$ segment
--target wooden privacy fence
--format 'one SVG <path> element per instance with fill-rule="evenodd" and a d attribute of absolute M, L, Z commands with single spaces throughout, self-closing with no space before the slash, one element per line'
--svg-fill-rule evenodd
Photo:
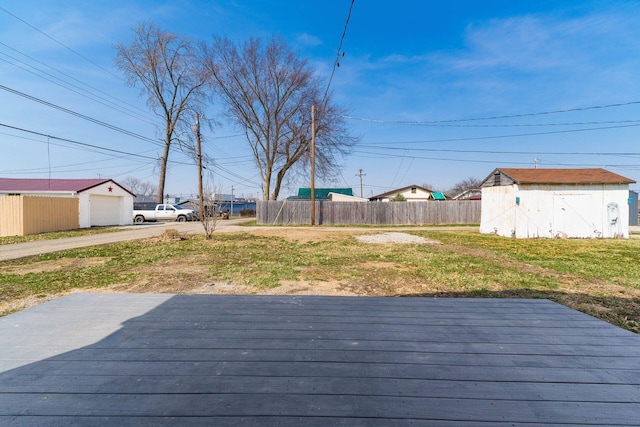
<path fill-rule="evenodd" d="M 410 225 L 433 224 L 480 224 L 481 201 L 460 201 L 404 202 L 347 202 L 315 201 L 315 225 L 352 225 L 356 224 L 377 225 Z M 258 201 L 256 215 L 258 224 L 307 224 L 311 224 L 311 201 L 284 201 Z"/>
<path fill-rule="evenodd" d="M 0 236 L 23 236 L 46 232 L 70 230 L 79 228 L 79 200 L 75 198 L 29 196 L 2 196 L 0 200 Z"/>

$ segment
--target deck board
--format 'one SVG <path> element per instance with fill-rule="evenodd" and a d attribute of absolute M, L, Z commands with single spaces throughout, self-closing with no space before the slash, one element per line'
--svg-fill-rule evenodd
<path fill-rule="evenodd" d="M 9 425 L 363 425 L 640 425 L 640 336 L 549 301 L 513 299 L 382 298 L 333 297 L 93 294 L 77 293 L 0 319 L 0 424 Z"/>

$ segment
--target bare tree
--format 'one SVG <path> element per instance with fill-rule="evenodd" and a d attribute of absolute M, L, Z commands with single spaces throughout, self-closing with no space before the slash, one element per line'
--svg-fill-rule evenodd
<path fill-rule="evenodd" d="M 320 82 L 314 75 L 308 63 L 291 51 L 281 38 L 272 38 L 266 43 L 258 39 L 251 39 L 241 46 L 237 46 L 227 39 L 214 37 L 212 44 L 203 45 L 205 65 L 212 77 L 213 88 L 226 106 L 228 118 L 244 131 L 262 180 L 264 200 L 277 198 L 286 178 L 300 171 L 309 162 L 311 139 L 311 105 L 316 106 L 316 170 L 319 177 L 326 177 L 335 172 L 340 158 L 349 152 L 356 140 L 348 134 L 343 118 L 345 111 L 332 103 L 330 95 L 323 97 Z"/>
<path fill-rule="evenodd" d="M 157 187 L 153 184 L 146 181 L 142 181 L 135 177 L 131 176 L 128 176 L 122 179 L 122 184 L 134 194 L 144 196 L 148 196 L 155 195 L 157 191 Z"/>
<path fill-rule="evenodd" d="M 452 197 L 454 197 L 468 190 L 475 190 L 479 189 L 481 184 L 482 180 L 476 177 L 470 176 L 458 182 L 450 189 L 446 192 Z"/>
<path fill-rule="evenodd" d="M 205 237 L 207 240 L 211 239 L 220 219 L 219 207 L 216 200 L 210 196 L 216 194 L 216 190 L 212 190 L 211 186 L 207 185 L 203 192 L 203 193 L 207 195 L 200 203 L 200 209 L 202 213 L 202 225 L 205 232 Z"/>
<path fill-rule="evenodd" d="M 194 116 L 185 113 L 199 110 L 205 98 L 205 85 L 209 78 L 197 57 L 197 53 L 191 40 L 163 30 L 152 23 L 141 23 L 134 31 L 133 39 L 129 45 L 117 44 L 116 64 L 125 75 L 130 86 L 142 85 L 142 94 L 147 96 L 147 104 L 162 120 L 164 125 L 163 134 L 164 143 L 162 156 L 159 160 L 159 178 L 157 192 L 157 203 L 162 203 L 164 192 L 168 158 L 172 144 L 177 143 L 182 147 L 188 143 L 190 122 Z"/>

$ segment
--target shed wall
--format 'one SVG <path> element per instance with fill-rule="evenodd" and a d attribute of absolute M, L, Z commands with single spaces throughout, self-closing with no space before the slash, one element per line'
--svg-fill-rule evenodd
<path fill-rule="evenodd" d="M 482 191 L 481 222 L 480 233 L 493 233 L 503 236 L 521 238 L 552 237 L 586 238 L 628 238 L 629 232 L 628 185 L 515 185 L 484 187 Z"/>
<path fill-rule="evenodd" d="M 71 230 L 79 228 L 79 209 L 78 200 L 74 198 L 27 196 L 6 196 L 0 198 L 0 236 L 29 235 L 47 232 Z"/>

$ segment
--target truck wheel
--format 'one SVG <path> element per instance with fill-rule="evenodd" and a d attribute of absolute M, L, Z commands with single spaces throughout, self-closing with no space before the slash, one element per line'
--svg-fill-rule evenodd
<path fill-rule="evenodd" d="M 144 217 L 141 215 L 137 215 L 134 219 L 134 223 L 143 223 L 144 221 Z"/>
<path fill-rule="evenodd" d="M 177 221 L 178 222 L 186 222 L 187 218 L 185 216 L 181 215 L 182 216 L 178 216 Z"/>

